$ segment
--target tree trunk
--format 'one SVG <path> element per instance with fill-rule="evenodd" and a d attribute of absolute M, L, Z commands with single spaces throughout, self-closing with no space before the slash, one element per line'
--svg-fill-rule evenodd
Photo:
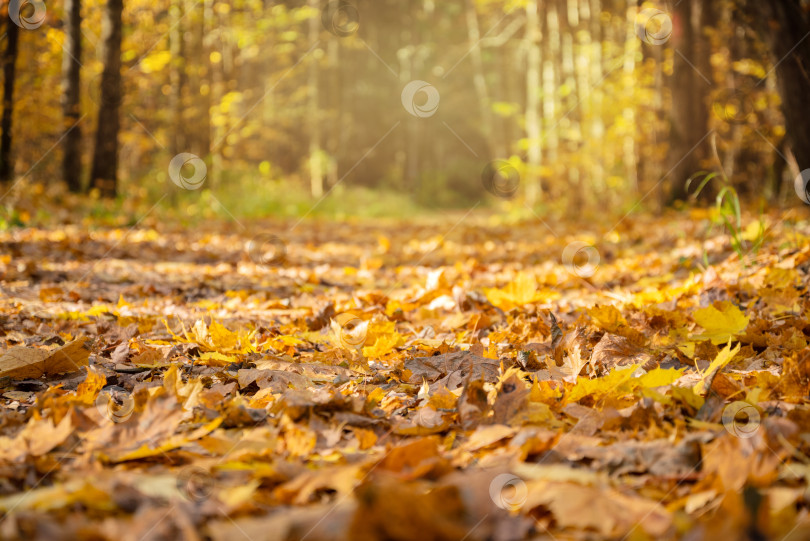
<path fill-rule="evenodd" d="M 799 0 L 771 0 L 767 2 L 747 2 L 748 10 L 760 24 L 763 35 L 774 55 L 779 93 L 782 99 L 782 106 L 786 122 L 787 135 L 800 170 L 810 169 L 810 120 L 805 113 L 807 101 L 807 89 L 810 84 L 810 21 Z"/>
<path fill-rule="evenodd" d="M 209 62 L 208 67 L 209 79 L 209 102 L 212 106 L 208 109 L 212 112 L 210 125 L 211 129 L 209 138 L 212 142 L 210 148 L 210 164 L 206 181 L 209 187 L 218 185 L 223 171 L 223 147 L 227 144 L 226 137 L 229 128 L 227 124 L 228 118 L 223 116 L 221 111 L 223 99 L 227 92 L 227 85 L 226 60 L 228 35 L 224 32 L 230 23 L 226 14 L 217 13 L 215 9 L 215 0 L 203 0 L 203 15 Z"/>
<path fill-rule="evenodd" d="M 62 70 L 63 85 L 62 104 L 65 134 L 64 139 L 63 173 L 64 179 L 70 191 L 76 193 L 81 192 L 81 131 L 79 126 L 80 112 L 80 80 L 81 58 L 81 0 L 65 0 L 65 31 L 66 41 L 63 55 Z"/>
<path fill-rule="evenodd" d="M 650 69 L 652 73 L 652 84 L 648 87 L 652 97 L 650 102 L 636 109 L 638 117 L 636 138 L 639 142 L 637 164 L 640 194 L 655 193 L 648 199 L 659 215 L 666 205 L 668 195 L 665 190 L 656 189 L 665 172 L 666 156 L 662 156 L 656 150 L 668 137 L 667 114 L 664 103 L 666 80 L 664 73 L 664 46 L 639 41 L 642 54 L 642 65 L 643 71 Z M 641 12 L 645 7 L 645 0 L 637 0 L 637 11 Z"/>
<path fill-rule="evenodd" d="M 329 79 L 330 92 L 328 94 L 329 102 L 327 106 L 331 114 L 331 121 L 328 128 L 327 147 L 329 158 L 327 177 L 328 185 L 335 186 L 339 180 L 339 166 L 338 157 L 340 153 L 342 131 L 341 127 L 343 94 L 342 87 L 339 43 L 335 40 L 331 40 L 328 45 Z"/>
<path fill-rule="evenodd" d="M 526 133 L 528 141 L 526 196 L 527 204 L 532 206 L 539 202 L 542 191 L 540 175 L 542 152 L 540 108 L 541 96 L 541 52 L 540 45 L 541 35 L 539 15 L 539 0 L 530 0 L 526 7 L 527 20 L 525 41 L 527 49 L 526 72 L 526 100 L 525 115 Z"/>
<path fill-rule="evenodd" d="M 621 1 L 621 12 L 625 19 L 625 26 L 623 30 L 620 26 L 617 35 L 617 39 L 624 39 L 624 61 L 623 65 L 624 77 L 624 91 L 630 96 L 636 88 L 637 57 L 636 53 L 637 41 L 634 32 L 633 20 L 627 17 L 632 0 L 628 2 Z M 639 182 L 637 157 L 639 153 L 639 145 L 632 130 L 627 130 L 623 139 L 623 156 L 622 161 L 629 188 L 635 196 L 639 193 Z M 624 117 L 632 127 L 638 124 L 637 109 L 628 104 L 624 109 Z M 624 29 L 625 35 L 621 34 Z"/>
<path fill-rule="evenodd" d="M 588 34 L 589 53 L 586 71 L 588 75 L 587 88 L 584 95 L 587 105 L 588 128 L 585 134 L 586 139 L 585 152 L 592 156 L 599 156 L 606 129 L 604 118 L 604 91 L 601 86 L 604 80 L 607 69 L 606 57 L 602 50 L 603 31 L 601 17 L 601 0 L 591 0 L 588 6 L 588 17 L 585 19 L 590 30 Z M 607 190 L 604 167 L 601 160 L 595 160 L 587 172 L 589 188 L 586 192 L 585 202 L 592 205 L 606 195 Z"/>
<path fill-rule="evenodd" d="M 205 159 L 209 155 L 211 143 L 210 136 L 210 69 L 209 64 L 210 48 L 206 39 L 207 31 L 205 17 L 205 3 L 194 0 L 186 0 L 185 7 L 190 19 L 189 45 L 185 57 L 189 66 L 186 70 L 188 74 L 189 106 L 184 122 L 190 127 L 186 131 L 188 144 L 191 152 Z"/>
<path fill-rule="evenodd" d="M 544 12 L 541 20 L 542 94 L 542 120 L 542 139 L 545 152 L 545 163 L 554 167 L 557 159 L 559 144 L 559 138 L 556 123 L 558 121 L 557 112 L 561 86 L 559 81 L 561 53 L 559 22 L 556 2 L 550 1 L 544 5 Z"/>
<path fill-rule="evenodd" d="M 481 120 L 481 129 L 488 144 L 488 157 L 504 158 L 506 152 L 504 146 L 495 133 L 491 102 L 485 74 L 481 44 L 481 37 L 475 0 L 465 0 L 465 11 L 467 27 L 467 36 L 470 48 L 470 52 L 474 73 L 473 82 L 479 107 L 479 112 Z"/>
<path fill-rule="evenodd" d="M 0 182 L 9 182 L 14 174 L 14 167 L 11 154 L 12 140 L 12 118 L 13 114 L 16 61 L 18 54 L 19 27 L 8 18 L 6 22 L 7 32 L 6 38 L 7 42 L 6 48 L 4 53 L 3 66 L 4 79 L 3 84 L 3 111 L 0 126 L 2 133 L 0 137 Z"/>
<path fill-rule="evenodd" d="M 708 66 L 708 60 L 700 57 L 709 54 L 707 41 L 703 33 L 703 11 L 702 0 L 682 0 L 675 5 L 673 12 L 673 23 L 674 29 L 672 43 L 675 50 L 673 60 L 673 74 L 671 80 L 672 103 L 670 118 L 671 125 L 669 154 L 668 152 L 669 190 L 668 203 L 686 199 L 686 183 L 690 177 L 701 171 L 701 163 L 708 155 L 708 92 L 710 85 L 698 71 L 697 66 Z"/>
<path fill-rule="evenodd" d="M 309 155 L 311 186 L 311 194 L 313 198 L 321 198 L 324 192 L 324 179 L 322 163 L 321 138 L 321 127 L 319 115 L 319 71 L 317 54 L 310 58 L 308 81 L 309 97 L 309 119 L 310 125 L 309 136 Z M 309 0 L 309 4 L 316 14 L 309 19 L 309 42 L 314 43 L 318 38 L 320 27 L 320 9 L 320 0 Z"/>
<path fill-rule="evenodd" d="M 570 130 L 563 138 L 562 149 L 564 154 L 577 155 L 582 146 L 582 114 L 581 91 L 576 69 L 579 46 L 574 40 L 580 26 L 578 9 L 575 0 L 558 0 L 558 11 L 560 18 L 560 32 L 562 39 L 562 55 L 561 79 L 563 84 L 568 90 L 567 94 L 561 96 L 561 114 L 566 116 L 570 123 Z M 570 163 L 566 169 L 566 173 L 571 203 L 568 205 L 572 209 L 581 209 L 584 205 L 584 197 L 588 190 L 584 185 L 579 163 Z"/>
<path fill-rule="evenodd" d="M 170 145 L 170 151 L 173 157 L 182 152 L 187 152 L 186 130 L 183 115 L 184 110 L 183 91 L 186 85 L 186 69 L 184 41 L 185 27 L 182 23 L 184 18 L 182 0 L 172 0 L 169 9 L 171 30 L 169 35 L 171 59 L 170 70 L 170 83 L 171 87 L 170 104 L 172 123 Z"/>
<path fill-rule="evenodd" d="M 98 189 L 103 197 L 115 197 L 117 192 L 118 133 L 120 125 L 119 110 L 122 96 L 120 71 L 121 67 L 122 19 L 123 0 L 107 0 L 107 5 L 104 11 L 102 23 L 103 58 L 103 68 L 101 84 L 101 93 L 91 180 L 92 187 Z"/>

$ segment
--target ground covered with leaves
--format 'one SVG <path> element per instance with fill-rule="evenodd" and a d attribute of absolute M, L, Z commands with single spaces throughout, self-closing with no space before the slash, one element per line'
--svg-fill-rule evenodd
<path fill-rule="evenodd" d="M 535 221 L 511 224 L 463 215 L 415 223 L 209 223 L 186 227 L 152 224 L 116 229 L 85 225 L 13 229 L 0 234 L 0 539 L 424 540 L 601 539 L 804 539 L 810 536 L 810 354 L 809 225 L 801 213 L 764 217 L 741 235 L 764 240 L 760 250 L 737 254 L 706 211 L 661 218 L 626 217 L 617 227 Z"/>

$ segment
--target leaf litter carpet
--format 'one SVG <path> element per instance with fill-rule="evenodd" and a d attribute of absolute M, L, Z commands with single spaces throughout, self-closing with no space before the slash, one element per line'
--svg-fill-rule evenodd
<path fill-rule="evenodd" d="M 585 233 L 578 224 L 504 223 L 451 219 L 410 223 L 315 223 L 178 227 L 17 229 L 0 233 L 0 539 L 219 540 L 309 540 L 716 539 L 805 539 L 809 537 L 808 490 L 810 475 L 810 320 L 808 223 L 795 217 L 765 217 L 765 241 L 760 251 L 739 255 L 702 210 L 663 219 L 637 217 Z"/>

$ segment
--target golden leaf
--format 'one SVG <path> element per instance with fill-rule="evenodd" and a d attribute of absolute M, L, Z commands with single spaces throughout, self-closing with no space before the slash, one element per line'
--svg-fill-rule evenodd
<path fill-rule="evenodd" d="M 745 316 L 739 308 L 730 302 L 725 301 L 717 304 L 719 308 L 712 305 L 695 311 L 693 318 L 706 332 L 694 338 L 704 340 L 711 340 L 713 344 L 720 344 L 726 342 L 731 338 L 743 332 L 749 323 L 749 318 Z"/>

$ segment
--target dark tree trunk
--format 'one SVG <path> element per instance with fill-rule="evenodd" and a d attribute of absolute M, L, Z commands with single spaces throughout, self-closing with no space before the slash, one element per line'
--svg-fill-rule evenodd
<path fill-rule="evenodd" d="M 806 113 L 808 89 L 810 81 L 810 15 L 802 8 L 800 0 L 770 0 L 766 2 L 754 2 L 750 0 L 746 3 L 749 12 L 755 21 L 759 22 L 761 32 L 774 56 L 778 88 L 786 121 L 787 136 L 800 170 L 810 169 L 810 119 Z"/>
<path fill-rule="evenodd" d="M 203 94 L 200 90 L 204 85 L 210 89 L 209 56 L 205 15 L 205 3 L 194 0 L 186 0 L 186 8 L 190 22 L 191 29 L 187 54 L 189 69 L 188 82 L 191 118 L 187 117 L 183 120 L 192 127 L 188 133 L 190 151 L 185 149 L 203 158 L 209 156 L 211 143 L 210 138 L 210 93 Z"/>
<path fill-rule="evenodd" d="M 172 123 L 172 134 L 170 142 L 170 151 L 173 156 L 183 152 L 188 151 L 187 144 L 186 129 L 183 114 L 184 109 L 183 96 L 186 85 L 186 66 L 184 44 L 185 25 L 182 24 L 185 16 L 183 12 L 183 4 L 181 0 L 172 0 L 169 10 L 172 29 L 169 34 L 171 58 L 171 65 L 170 76 L 171 86 L 170 103 Z"/>
<path fill-rule="evenodd" d="M 682 0 L 675 4 L 672 15 L 674 31 L 671 42 L 674 50 L 671 90 L 672 95 L 670 143 L 667 164 L 669 185 L 668 204 L 686 198 L 686 184 L 689 178 L 702 170 L 701 163 L 709 154 L 708 131 L 708 94 L 711 82 L 703 79 L 711 76 L 711 72 L 703 72 L 701 68 L 709 65 L 708 57 L 710 53 L 707 39 L 703 32 L 706 10 L 703 0 Z"/>
<path fill-rule="evenodd" d="M 6 47 L 3 60 L 3 72 L 4 76 L 3 87 L 3 110 L 0 125 L 2 132 L 0 139 L 0 182 L 8 182 L 13 176 L 14 168 L 11 154 L 12 140 L 12 119 L 13 113 L 16 61 L 18 54 L 19 27 L 7 17 L 6 26 Z"/>
<path fill-rule="evenodd" d="M 71 192 L 79 192 L 81 188 L 81 131 L 78 124 L 80 119 L 81 20 L 81 0 L 65 0 L 65 32 L 66 38 L 62 69 L 63 85 L 62 105 L 65 128 L 64 143 L 63 176 Z"/>
<path fill-rule="evenodd" d="M 121 56 L 123 0 L 108 0 L 104 13 L 102 24 L 103 58 L 104 67 L 102 73 L 100 102 L 91 180 L 93 187 L 98 189 L 103 197 L 115 197 L 117 189 L 118 136 L 120 124 L 119 111 L 122 93 L 121 88 Z"/>

